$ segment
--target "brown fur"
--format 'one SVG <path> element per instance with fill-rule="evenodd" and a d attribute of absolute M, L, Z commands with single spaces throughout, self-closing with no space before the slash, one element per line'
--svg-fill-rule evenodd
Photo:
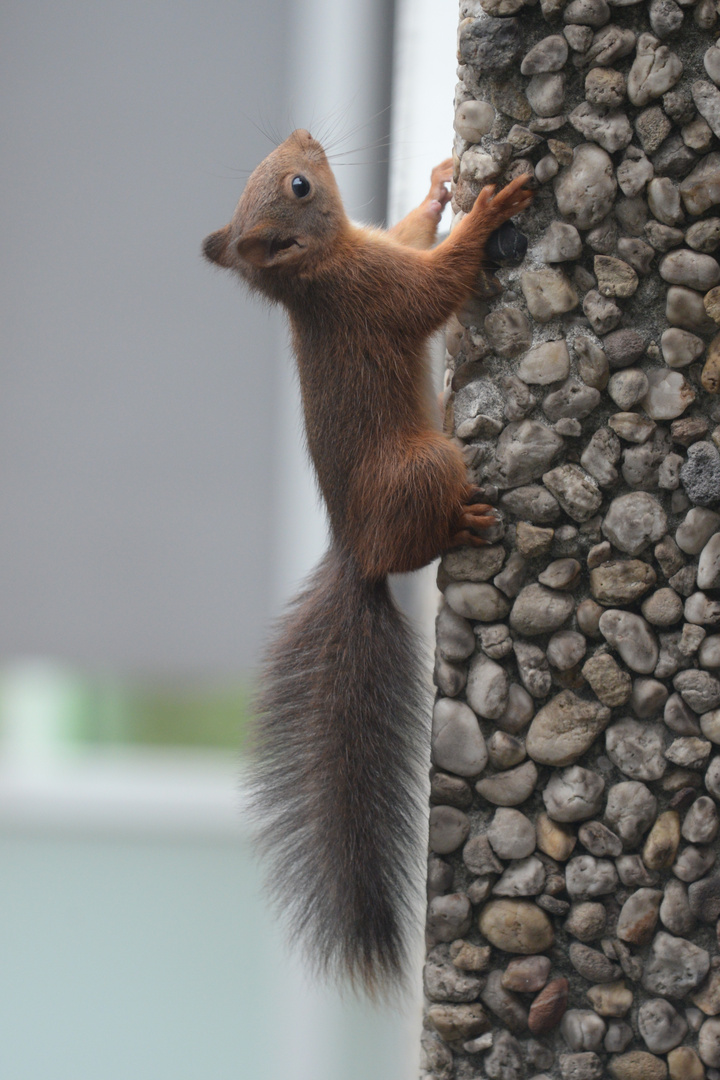
<path fill-rule="evenodd" d="M 459 542 L 480 544 L 482 528 L 494 520 L 467 480 L 460 450 L 437 430 L 427 382 L 426 341 L 471 294 L 490 233 L 531 201 L 522 176 L 494 196 L 488 187 L 445 241 L 429 251 L 445 200 L 450 161 L 436 169 L 427 199 L 390 233 L 354 226 L 347 217 L 323 149 L 306 131 L 296 131 L 260 164 L 250 178 L 230 224 L 207 238 L 203 250 L 211 261 L 237 272 L 254 289 L 284 306 L 289 316 L 299 373 L 308 446 L 330 518 L 333 548 L 287 621 L 269 659 L 259 724 L 257 777 L 259 815 L 282 895 L 324 966 L 336 967 L 373 989 L 401 972 L 404 961 L 408 879 L 412 876 L 417 839 L 413 800 L 417 776 L 412 752 L 418 745 L 418 681 L 405 628 L 386 591 L 388 573 L 417 569 Z M 311 188 L 302 199 L 293 193 L 292 179 L 305 177 Z"/>

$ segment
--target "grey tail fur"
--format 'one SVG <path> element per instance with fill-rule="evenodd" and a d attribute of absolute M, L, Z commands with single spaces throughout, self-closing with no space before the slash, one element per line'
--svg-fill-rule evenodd
<path fill-rule="evenodd" d="M 408 936 L 414 927 L 423 814 L 418 797 L 420 770 L 426 755 L 426 702 L 416 644 L 384 581 L 365 581 L 351 554 L 333 545 L 290 608 L 267 659 L 256 729 L 253 809 L 259 827 L 260 844 L 269 862 L 268 880 L 277 906 L 286 918 L 293 936 L 298 934 L 314 964 L 331 977 L 345 978 L 374 997 L 400 985 L 407 968 Z"/>

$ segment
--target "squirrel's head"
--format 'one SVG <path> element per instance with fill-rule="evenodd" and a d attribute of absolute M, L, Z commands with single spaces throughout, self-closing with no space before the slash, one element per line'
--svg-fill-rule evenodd
<path fill-rule="evenodd" d="M 203 254 L 211 261 L 253 279 L 284 271 L 298 273 L 307 268 L 327 250 L 327 245 L 337 236 L 346 220 L 337 184 L 322 147 L 307 131 L 298 128 L 251 173 L 231 221 L 227 226 L 209 235 L 203 243 Z"/>

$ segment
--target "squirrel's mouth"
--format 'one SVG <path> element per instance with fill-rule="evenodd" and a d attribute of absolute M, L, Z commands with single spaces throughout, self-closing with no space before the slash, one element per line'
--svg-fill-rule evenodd
<path fill-rule="evenodd" d="M 279 253 L 287 250 L 294 246 L 301 248 L 302 246 L 294 237 L 284 238 L 275 238 L 270 240 L 268 248 L 268 256 L 272 259 Z"/>

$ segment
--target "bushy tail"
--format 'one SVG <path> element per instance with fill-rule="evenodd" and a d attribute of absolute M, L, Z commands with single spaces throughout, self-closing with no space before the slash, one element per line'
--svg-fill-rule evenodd
<path fill-rule="evenodd" d="M 418 884 L 419 843 L 424 815 L 418 801 L 420 767 L 426 756 L 426 701 L 413 636 L 394 604 L 386 582 L 370 583 L 362 578 L 351 555 L 332 546 L 292 606 L 269 653 L 257 724 L 254 772 L 254 807 L 262 847 L 269 861 L 268 879 L 276 904 L 305 945 L 312 960 L 327 974 L 348 978 L 374 996 L 401 982 L 405 971 L 408 934 L 414 926 L 413 902 Z"/>

